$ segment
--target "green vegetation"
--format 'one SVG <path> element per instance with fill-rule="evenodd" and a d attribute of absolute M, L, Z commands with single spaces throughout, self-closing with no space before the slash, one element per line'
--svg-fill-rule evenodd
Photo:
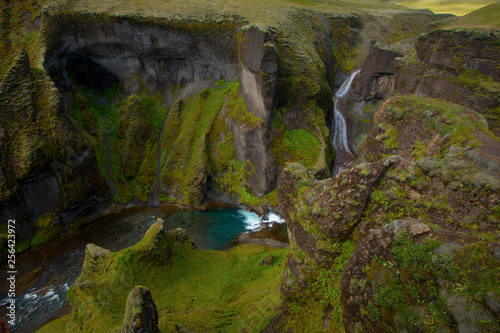
<path fill-rule="evenodd" d="M 314 259 L 298 248 L 291 248 L 292 255 L 298 260 L 306 263 L 302 272 L 308 287 L 299 291 L 292 298 L 287 298 L 283 306 L 287 315 L 287 324 L 286 328 L 291 329 L 296 332 L 313 332 L 324 325 L 325 320 L 329 320 L 328 330 L 336 332 L 344 332 L 342 320 L 342 307 L 340 301 L 340 281 L 346 264 L 356 248 L 355 244 L 348 240 L 337 247 L 337 253 L 331 267 L 325 268 L 317 265 Z M 285 279 L 294 279 L 289 271 L 285 271 Z"/>
<path fill-rule="evenodd" d="M 286 160 L 290 161 L 296 161 L 302 164 L 307 167 L 312 167 L 316 162 L 319 156 L 320 150 L 320 145 L 317 139 L 307 131 L 303 129 L 298 130 L 292 130 L 286 132 L 283 138 L 283 144 L 285 149 L 284 153 L 289 155 L 291 157 Z"/>
<path fill-rule="evenodd" d="M 54 238 L 58 235 L 62 228 L 61 224 L 57 217 L 52 214 L 47 214 L 39 217 L 38 221 L 36 222 L 37 230 L 36 234 L 31 241 L 31 246 L 35 247 L 38 245 L 45 243 Z"/>
<path fill-rule="evenodd" d="M 399 131 L 396 126 L 391 125 L 384 122 L 379 124 L 379 128 L 383 130 L 384 132 L 385 133 L 379 135 L 374 139 L 377 141 L 383 141 L 384 143 L 384 149 L 387 150 L 395 149 L 400 147 L 399 140 L 398 142 L 399 136 Z"/>
<path fill-rule="evenodd" d="M 277 134 L 273 139 L 272 146 L 272 150 L 278 165 L 283 165 L 288 162 L 296 162 L 300 163 L 309 169 L 318 170 L 324 168 L 327 163 L 326 158 L 327 144 L 325 140 L 328 136 L 328 130 L 325 124 L 325 117 L 323 112 L 320 108 L 309 106 L 305 112 L 305 120 L 308 125 L 307 129 L 287 130 L 282 118 L 286 116 L 286 109 L 277 110 L 272 125 Z"/>
<path fill-rule="evenodd" d="M 92 258 L 87 255 L 82 274 L 75 285 L 70 288 L 68 295 L 74 310 L 70 315 L 54 321 L 42 328 L 40 332 L 90 332 L 115 330 L 120 328 L 124 317 L 127 294 L 137 285 L 143 285 L 150 289 L 159 314 L 159 327 L 162 332 L 175 331 L 175 323 L 190 330 L 200 330 L 226 332 L 257 332 L 264 328 L 277 311 L 280 302 L 279 285 L 287 250 L 283 249 L 273 249 L 256 245 L 243 245 L 224 252 L 213 250 L 202 251 L 195 248 L 187 241 L 183 242 L 174 232 L 167 232 L 159 238 L 161 231 L 150 229 L 142 241 L 131 247 L 115 253 L 110 253 L 105 257 Z M 274 258 L 268 266 L 258 264 L 270 254 Z"/>
<path fill-rule="evenodd" d="M 156 161 L 159 131 L 168 110 L 159 103 L 155 95 L 131 96 L 118 100 L 121 88 L 117 87 L 98 93 L 88 88 L 80 87 L 75 96 L 75 100 L 69 110 L 69 114 L 80 126 L 85 132 L 88 140 L 92 143 L 96 151 L 99 169 L 106 178 L 113 193 L 113 199 L 117 202 L 126 202 L 136 199 L 147 202 L 151 184 L 156 178 Z M 104 96 L 106 102 L 101 101 Z"/>
<path fill-rule="evenodd" d="M 243 98 L 239 94 L 239 85 L 238 80 L 227 84 L 218 83 L 213 88 L 205 89 L 181 104 L 171 115 L 173 119 L 169 118 L 165 132 L 168 136 L 168 140 L 162 140 L 162 148 L 163 152 L 161 182 L 176 185 L 169 190 L 169 195 L 184 204 L 189 205 L 198 202 L 207 175 L 216 175 L 215 183 L 226 188 L 229 192 L 238 194 L 240 202 L 258 206 L 262 201 L 253 195 L 246 183 L 254 172 L 253 167 L 249 161 L 244 162 L 236 160 L 236 153 L 233 145 L 234 137 L 228 126 L 228 120 L 250 130 L 262 125 L 263 121 L 247 111 Z M 172 123 L 177 128 L 170 131 Z"/>
<path fill-rule="evenodd" d="M 367 282 L 375 286 L 375 292 L 374 303 L 370 304 L 368 311 L 373 320 L 382 320 L 388 329 L 398 324 L 409 330 L 419 326 L 433 332 L 437 327 L 445 327 L 451 325 L 446 318 L 447 309 L 452 298 L 448 295 L 456 293 L 468 307 L 475 301 L 481 302 L 488 292 L 500 293 L 500 287 L 494 282 L 498 275 L 499 263 L 488 254 L 490 250 L 485 243 L 475 243 L 453 251 L 448 254 L 437 254 L 436 249 L 443 244 L 439 239 L 428 239 L 422 244 L 415 243 L 404 233 L 395 243 L 393 250 L 395 261 L 385 261 L 375 257 L 368 269 Z M 489 329 L 496 330 L 500 328 L 498 321 L 488 321 L 487 325 Z"/>
<path fill-rule="evenodd" d="M 16 244 L 16 252 L 21 253 L 27 250 L 31 247 L 38 247 L 44 244 L 57 237 L 60 233 L 62 229 L 62 225 L 60 219 L 54 214 L 45 214 L 41 215 L 35 224 L 35 233 L 31 238 L 25 239 L 21 241 Z"/>
<path fill-rule="evenodd" d="M 480 141 L 476 138 L 476 129 L 488 133 L 491 137 L 495 137 L 484 125 L 479 116 L 470 116 L 477 114 L 465 107 L 461 106 L 438 99 L 412 96 L 397 96 L 397 103 L 393 108 L 398 109 L 401 113 L 401 117 L 406 117 L 423 116 L 427 121 L 427 125 L 431 131 L 436 131 L 442 136 L 449 134 L 447 143 L 443 150 L 453 145 L 458 146 L 476 146 L 481 145 Z M 445 120 L 436 121 L 440 118 Z"/>
<path fill-rule="evenodd" d="M 500 94 L 500 83 L 493 80 L 491 76 L 485 75 L 474 70 L 463 68 L 462 72 L 459 76 L 449 79 L 448 81 L 460 84 L 460 85 L 469 87 L 479 92 L 483 91 L 494 94 Z"/>
<path fill-rule="evenodd" d="M 497 0 L 399 0 L 395 3 L 409 8 L 418 9 L 429 9 L 436 13 L 445 14 L 445 13 L 457 15 L 459 16 L 464 15 L 479 9 L 483 7 L 497 2 Z"/>
<path fill-rule="evenodd" d="M 494 3 L 479 9 L 457 19 L 452 21 L 451 23 L 447 25 L 447 28 L 484 28 L 488 29 L 493 28 L 500 29 L 500 2 L 496 1 L 489 1 Z"/>
<path fill-rule="evenodd" d="M 39 53 L 41 44 L 38 38 L 38 30 L 27 29 L 25 21 L 34 26 L 36 20 L 41 14 L 42 7 L 50 1 L 44 0 L 21 1 L 11 0 L 2 3 L 0 22 L 0 78 L 3 78 L 6 72 L 12 64 L 16 55 L 23 49 L 29 53 L 31 62 L 36 62 L 41 58 Z M 29 14 L 29 19 L 26 18 Z"/>

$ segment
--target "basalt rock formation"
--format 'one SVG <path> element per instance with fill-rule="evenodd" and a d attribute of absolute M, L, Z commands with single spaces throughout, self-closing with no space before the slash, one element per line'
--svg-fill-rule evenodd
<path fill-rule="evenodd" d="M 108 198 L 107 186 L 97 167 L 94 149 L 77 125 L 67 115 L 59 93 L 50 78 L 42 72 L 36 72 L 31 69 L 30 60 L 26 52 L 20 52 L 0 85 L 0 120 L 2 153 L 0 178 L 1 188 L 0 200 L 2 204 L 0 210 L 0 216 L 3 220 L 19 218 L 19 237 L 27 236 L 34 229 L 33 224 L 40 216 L 46 216 L 49 222 L 59 220 L 53 212 L 61 212 L 60 218 L 66 223 L 70 223 L 82 211 L 94 207 Z M 47 226 L 38 225 L 39 230 Z"/>
<path fill-rule="evenodd" d="M 256 10 L 250 4 L 222 13 L 213 4 L 155 3 L 139 5 L 134 2 L 86 1 L 52 1 L 42 9 L 43 0 L 28 8 L 16 1 L 6 3 L 4 50 L 8 56 L 0 69 L 5 75 L 2 85 L 3 100 L 2 143 L 13 142 L 2 160 L 0 209 L 4 219 L 15 218 L 20 221 L 23 237 L 28 237 L 23 249 L 47 240 L 63 229 L 88 223 L 109 203 L 133 205 L 173 203 L 194 207 L 209 199 L 249 206 L 260 212 L 277 207 L 276 192 L 277 177 L 286 162 L 301 162 L 319 177 L 328 177 L 332 168 L 334 154 L 328 129 L 332 121 L 332 93 L 349 67 L 364 60 L 371 38 L 386 42 L 411 37 L 443 17 L 425 12 L 414 12 L 410 23 L 408 11 L 396 11 L 394 15 L 382 18 L 358 8 L 347 11 L 310 6 L 264 6 Z M 19 39 L 15 29 L 31 32 L 30 40 Z M 28 45 L 27 51 L 13 60 L 20 45 Z M 413 32 L 401 30 L 402 23 L 412 25 Z M 27 114 L 17 120 L 10 116 L 21 111 Z M 27 8 L 29 20 L 19 21 Z M 395 29 L 389 35 L 387 27 Z M 270 12 L 279 12 L 278 18 Z"/>
<path fill-rule="evenodd" d="M 223 252 L 197 251 L 182 230 L 167 232 L 158 220 L 138 244 L 115 253 L 89 244 L 81 276 L 68 293 L 74 312 L 47 325 L 43 330 L 121 330 L 127 293 L 135 286 L 146 285 L 155 293 L 160 329 L 215 330 L 318 331 L 496 331 L 500 330 L 498 272 L 500 268 L 498 234 L 500 219 L 499 67 L 499 34 L 496 28 L 448 25 L 462 21 L 424 11 L 412 11 L 384 4 L 356 5 L 334 2 L 307 4 L 239 2 L 231 5 L 202 1 L 167 1 L 59 0 L 30 8 L 28 19 L 22 3 L 7 1 L 2 12 L 1 61 L 0 112 L 0 219 L 18 219 L 20 251 L 48 241 L 64 228 L 79 227 L 98 215 L 121 211 L 127 205 L 160 205 L 167 202 L 192 208 L 213 199 L 262 211 L 273 207 L 287 220 L 290 252 L 248 244 Z M 330 178 L 335 153 L 332 144 L 333 94 L 349 73 L 363 67 L 346 104 L 349 143 L 358 156 L 351 166 Z M 11 25 L 26 33 L 11 31 Z M 213 288 L 201 289 L 208 281 Z"/>
<path fill-rule="evenodd" d="M 129 293 L 127 300 L 126 312 L 124 322 L 122 329 L 122 333 L 155 333 L 159 332 L 158 327 L 158 313 L 154 302 L 152 298 L 151 292 L 147 287 L 137 286 Z"/>
<path fill-rule="evenodd" d="M 437 328 L 467 330 L 487 330 L 500 328 L 494 305 L 486 305 L 499 297 L 499 290 L 488 282 L 500 264 L 498 257 L 498 210 L 500 187 L 499 158 L 486 152 L 492 150 L 499 151 L 499 143 L 481 134 L 488 132 L 483 118 L 467 108 L 432 99 L 408 96 L 386 99 L 376 112 L 372 129 L 360 154 L 364 162 L 342 172 L 331 179 L 316 180 L 300 165 L 290 163 L 280 176 L 278 191 L 280 208 L 287 221 L 291 243 L 282 285 L 284 300 L 284 322 L 303 331 L 321 324 L 326 331 L 344 328 L 349 332 L 364 330 L 376 332 L 396 329 L 431 331 Z M 478 270 L 476 260 L 484 260 L 485 266 Z M 477 276 L 476 282 L 469 284 L 473 276 Z M 312 319 L 303 320 L 304 312 Z M 394 235 L 403 237 L 395 242 Z M 465 311 L 467 304 L 474 309 Z"/>
<path fill-rule="evenodd" d="M 439 98 L 465 106 L 484 115 L 494 134 L 499 135 L 497 116 L 499 104 L 499 96 L 498 83 L 499 79 L 498 66 L 498 53 L 500 49 L 498 42 L 500 36 L 497 31 L 479 31 L 471 29 L 452 29 L 448 30 L 436 30 L 419 37 L 415 45 L 417 59 L 398 62 L 395 79 L 395 86 L 397 93 Z"/>

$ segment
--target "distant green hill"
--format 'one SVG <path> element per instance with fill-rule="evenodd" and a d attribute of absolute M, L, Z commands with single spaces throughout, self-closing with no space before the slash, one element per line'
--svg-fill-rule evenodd
<path fill-rule="evenodd" d="M 479 9 L 485 6 L 489 5 L 493 3 L 499 3 L 499 0 L 404 0 L 400 1 L 396 1 L 395 3 L 409 8 L 416 9 L 423 9 L 427 8 L 431 10 L 436 13 L 448 13 L 457 15 L 462 16 Z"/>
<path fill-rule="evenodd" d="M 500 2 L 498 2 L 487 6 L 486 6 L 464 16 L 452 22 L 448 27 L 453 28 L 469 27 L 482 28 L 493 28 L 500 29 Z"/>

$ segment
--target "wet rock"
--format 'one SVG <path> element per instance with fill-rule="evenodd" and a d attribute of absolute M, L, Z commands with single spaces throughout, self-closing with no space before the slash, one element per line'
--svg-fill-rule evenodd
<path fill-rule="evenodd" d="M 31 282 L 42 275 L 44 271 L 44 268 L 42 267 L 37 267 L 37 268 L 33 270 L 23 277 L 19 284 L 19 286 L 21 286 L 27 284 Z"/>
<path fill-rule="evenodd" d="M 159 333 L 158 324 L 158 313 L 150 291 L 148 288 L 140 286 L 136 286 L 128 295 L 126 307 L 125 317 L 121 333 Z"/>
<path fill-rule="evenodd" d="M 494 314 L 499 315 L 500 315 L 500 306 L 499 299 L 497 295 L 491 291 L 488 291 L 485 298 L 485 301 L 488 307 Z"/>
<path fill-rule="evenodd" d="M 372 43 L 368 54 L 363 64 L 360 77 L 357 82 L 353 92 L 365 100 L 378 99 L 382 99 L 393 91 L 395 66 L 394 63 L 394 58 L 403 56 L 403 54 L 397 51 L 388 49 L 388 48 L 376 43 Z"/>
<path fill-rule="evenodd" d="M 112 204 L 111 207 L 111 213 L 114 214 L 121 214 L 125 209 L 122 205 L 114 204 Z"/>

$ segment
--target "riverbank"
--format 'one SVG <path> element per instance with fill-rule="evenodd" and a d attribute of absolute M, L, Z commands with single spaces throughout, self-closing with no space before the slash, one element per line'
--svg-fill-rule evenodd
<path fill-rule="evenodd" d="M 141 239 L 145 232 L 158 217 L 164 218 L 170 230 L 181 227 L 186 229 L 198 246 L 204 249 L 219 248 L 240 233 L 258 229 L 259 216 L 221 203 L 213 202 L 205 206 L 206 211 L 195 211 L 182 209 L 176 206 L 150 207 L 136 207 L 122 211 L 118 214 L 108 215 L 82 227 L 73 233 L 54 240 L 44 246 L 36 247 L 17 256 L 18 267 L 16 297 L 18 321 L 15 332 L 33 332 L 49 320 L 67 313 L 68 302 L 66 296 L 66 292 L 80 274 L 85 252 L 85 246 L 90 242 L 113 251 L 118 251 L 131 246 Z M 6 296 L 8 285 L 3 280 L 0 286 L 0 301 Z M 217 223 L 218 218 L 222 219 Z"/>

